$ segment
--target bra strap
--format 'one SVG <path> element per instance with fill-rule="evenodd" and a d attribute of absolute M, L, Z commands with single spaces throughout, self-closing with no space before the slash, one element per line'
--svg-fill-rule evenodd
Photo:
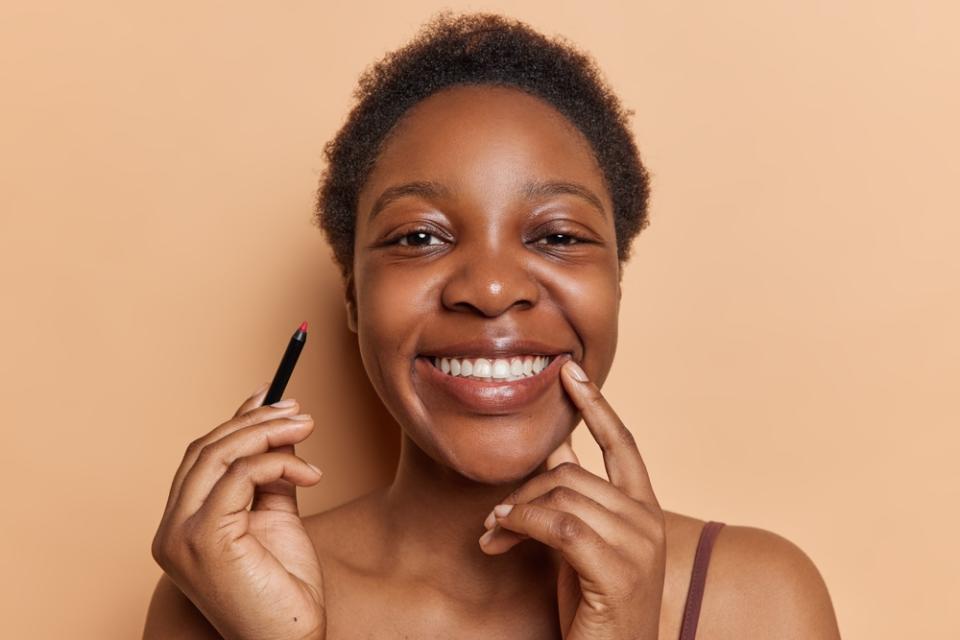
<path fill-rule="evenodd" d="M 702 527 L 695 556 L 682 622 L 679 640 L 695 640 L 708 566 L 716 535 L 725 524 L 724 522 L 709 521 Z"/>

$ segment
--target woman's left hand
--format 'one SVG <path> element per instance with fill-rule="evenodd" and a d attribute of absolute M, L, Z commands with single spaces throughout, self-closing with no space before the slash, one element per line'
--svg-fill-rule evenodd
<path fill-rule="evenodd" d="M 547 459 L 548 470 L 529 480 L 500 503 L 486 520 L 487 531 L 479 542 L 487 554 L 502 554 L 528 537 L 554 548 L 562 557 L 558 577 L 558 601 L 561 629 L 566 640 L 656 640 L 658 633 L 665 569 L 665 537 L 664 516 L 652 488 L 644 462 L 633 437 L 593 383 L 588 380 L 580 367 L 570 360 L 561 369 L 561 380 L 602 451 L 609 481 L 582 468 L 568 443 L 563 444 Z"/>

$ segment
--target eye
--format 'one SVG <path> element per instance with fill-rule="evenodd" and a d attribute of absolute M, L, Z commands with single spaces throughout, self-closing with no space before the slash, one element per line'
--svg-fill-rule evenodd
<path fill-rule="evenodd" d="M 569 245 L 578 243 L 582 241 L 582 239 L 573 235 L 565 233 L 550 233 L 537 240 L 537 244 L 554 245 Z"/>
<path fill-rule="evenodd" d="M 434 234 L 424 229 L 420 229 L 406 233 L 395 238 L 394 243 L 404 246 L 424 246 L 442 244 L 442 241 Z"/>

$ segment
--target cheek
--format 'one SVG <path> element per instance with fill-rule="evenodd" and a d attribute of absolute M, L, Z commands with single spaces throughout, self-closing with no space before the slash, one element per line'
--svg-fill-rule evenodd
<path fill-rule="evenodd" d="M 613 363 L 618 337 L 619 296 L 616 288 L 595 289 L 589 299 L 592 304 L 586 305 L 583 310 L 582 323 L 585 332 L 589 334 L 587 341 L 586 364 L 595 381 L 601 381 L 605 378 Z"/>
<path fill-rule="evenodd" d="M 566 272 L 541 275 L 550 290 L 550 296 L 577 334 L 583 348 L 583 366 L 594 381 L 603 382 L 613 364 L 618 339 L 619 293 L 618 272 L 610 269 L 609 265 L 583 266 L 574 274 Z"/>
<path fill-rule="evenodd" d="M 409 395 L 409 379 L 404 374 L 412 365 L 417 343 L 422 333 L 425 319 L 435 310 L 437 297 L 435 279 L 427 274 L 397 267 L 368 265 L 357 278 L 358 341 L 364 365 L 372 384 L 392 413 L 405 397 Z"/>
<path fill-rule="evenodd" d="M 390 351 L 396 352 L 403 349 L 402 344 L 410 339 L 424 316 L 435 310 L 437 295 L 436 288 L 428 274 L 411 270 L 387 266 L 369 268 L 357 282 L 358 326 L 361 342 L 368 342 L 376 346 L 390 345 Z"/>

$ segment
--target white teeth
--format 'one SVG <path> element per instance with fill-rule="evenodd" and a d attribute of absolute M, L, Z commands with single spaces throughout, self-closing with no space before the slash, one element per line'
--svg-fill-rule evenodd
<path fill-rule="evenodd" d="M 440 357 L 431 358 L 433 365 L 447 375 L 509 381 L 519 380 L 536 375 L 542 371 L 550 362 L 552 356 L 516 356 L 509 358 L 497 358 L 493 359 L 481 358 L 470 359 L 466 358 Z"/>
<path fill-rule="evenodd" d="M 485 377 L 487 378 L 491 377 L 492 371 L 492 363 L 488 360 L 483 358 L 479 358 L 474 361 L 473 375 L 477 377 Z"/>

